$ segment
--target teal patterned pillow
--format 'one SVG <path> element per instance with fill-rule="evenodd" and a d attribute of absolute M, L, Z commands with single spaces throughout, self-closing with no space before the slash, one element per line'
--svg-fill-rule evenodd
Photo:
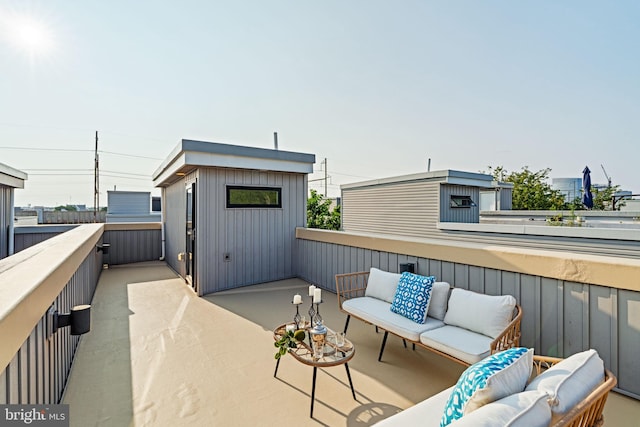
<path fill-rule="evenodd" d="M 533 364 L 533 349 L 521 348 L 512 348 L 489 356 L 466 369 L 457 382 L 448 400 L 441 420 L 440 427 L 444 427 L 476 409 L 484 405 L 503 398 L 509 395 L 523 391 L 531 372 Z"/>
<path fill-rule="evenodd" d="M 435 280 L 433 276 L 426 277 L 407 272 L 403 272 L 401 276 L 396 291 L 390 310 L 395 313 L 399 314 L 417 323 L 425 324 L 431 295 L 432 286 Z"/>

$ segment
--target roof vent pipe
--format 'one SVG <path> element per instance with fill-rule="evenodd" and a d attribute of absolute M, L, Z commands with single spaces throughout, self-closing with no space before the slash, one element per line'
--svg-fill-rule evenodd
<path fill-rule="evenodd" d="M 277 150 L 278 150 L 278 137 L 277 132 L 274 132 L 274 149 Z"/>
<path fill-rule="evenodd" d="M 431 158 L 428 158 L 427 171 L 428 172 L 430 172 L 431 166 Z"/>

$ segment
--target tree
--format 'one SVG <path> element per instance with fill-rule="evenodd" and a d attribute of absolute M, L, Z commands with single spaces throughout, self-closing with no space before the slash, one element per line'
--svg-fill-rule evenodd
<path fill-rule="evenodd" d="M 613 203 L 612 203 L 614 195 L 619 191 L 620 187 L 621 186 L 617 185 L 600 189 L 596 188 L 592 188 L 593 202 L 593 210 L 612 210 Z M 616 209 L 618 209 L 624 205 L 624 201 L 616 201 Z"/>
<path fill-rule="evenodd" d="M 61 205 L 54 208 L 55 211 L 77 211 L 77 206 L 73 205 Z"/>
<path fill-rule="evenodd" d="M 517 210 L 562 210 L 565 206 L 565 200 L 560 190 L 553 190 L 547 182 L 551 169 L 547 168 L 536 172 L 529 170 L 527 165 L 519 172 L 515 172 L 507 173 L 503 166 L 493 167 L 489 166 L 490 173 L 497 180 L 514 184 L 512 196 L 512 209 Z"/>
<path fill-rule="evenodd" d="M 341 215 L 340 206 L 336 206 L 333 210 L 330 209 L 331 205 L 331 200 L 325 198 L 315 190 L 311 189 L 311 195 L 307 202 L 307 227 L 312 228 L 336 230 L 339 230 L 341 221 Z"/>

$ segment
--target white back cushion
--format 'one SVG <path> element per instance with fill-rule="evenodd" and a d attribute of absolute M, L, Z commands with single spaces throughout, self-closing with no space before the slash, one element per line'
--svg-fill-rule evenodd
<path fill-rule="evenodd" d="M 446 314 L 449 296 L 450 288 L 450 284 L 446 282 L 434 282 L 432 286 L 431 297 L 430 304 L 429 302 L 428 316 L 439 320 L 443 320 Z"/>
<path fill-rule="evenodd" d="M 369 274 L 367 287 L 365 291 L 365 296 L 376 298 L 385 301 L 389 303 L 393 302 L 396 291 L 401 275 L 401 274 L 386 272 L 373 267 L 372 267 Z"/>
<path fill-rule="evenodd" d="M 554 413 L 563 414 L 583 400 L 595 388 L 604 381 L 604 364 L 596 351 L 592 349 L 575 354 L 553 366 L 539 375 L 526 387 L 526 391 L 535 390 L 546 392 L 549 396 L 549 403 Z"/>
<path fill-rule="evenodd" d="M 511 295 L 495 296 L 482 294 L 458 288 L 454 288 L 451 293 L 448 304 L 448 309 L 444 319 L 445 324 L 457 326 L 495 338 L 501 333 L 512 320 L 514 308 L 516 304 L 515 298 Z"/>
<path fill-rule="evenodd" d="M 461 427 L 547 427 L 551 421 L 552 415 L 549 405 L 547 403 L 547 394 L 540 391 L 527 391 L 510 395 L 504 398 L 483 406 L 457 420 L 452 426 Z"/>

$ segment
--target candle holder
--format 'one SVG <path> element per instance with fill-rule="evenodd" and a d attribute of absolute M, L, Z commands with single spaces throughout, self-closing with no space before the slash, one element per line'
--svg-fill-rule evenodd
<path fill-rule="evenodd" d="M 314 321 L 316 313 L 313 306 L 313 301 L 312 301 L 308 312 L 309 316 L 309 320 L 311 324 L 312 328 L 314 325 Z"/>
<path fill-rule="evenodd" d="M 316 308 L 315 310 L 315 314 L 313 318 L 313 324 L 315 325 L 319 324 L 322 325 L 323 320 L 321 315 L 320 312 L 319 307 L 322 302 L 321 300 L 320 302 L 319 302 L 315 304 Z"/>
<path fill-rule="evenodd" d="M 296 313 L 293 318 L 293 320 L 296 326 L 296 329 L 300 329 L 300 325 L 301 317 L 299 313 L 299 305 L 303 303 L 302 302 L 298 303 L 292 302 L 292 304 L 294 304 L 296 308 Z"/>
<path fill-rule="evenodd" d="M 323 324 L 323 320 L 320 314 L 319 307 L 320 302 L 315 304 L 316 306 L 314 313 L 313 321 L 314 325 L 309 332 L 311 345 L 313 350 L 313 355 L 315 359 L 321 358 L 324 354 L 324 347 L 326 340 L 327 332 L 327 328 Z M 312 306 L 313 309 L 313 303 Z"/>

